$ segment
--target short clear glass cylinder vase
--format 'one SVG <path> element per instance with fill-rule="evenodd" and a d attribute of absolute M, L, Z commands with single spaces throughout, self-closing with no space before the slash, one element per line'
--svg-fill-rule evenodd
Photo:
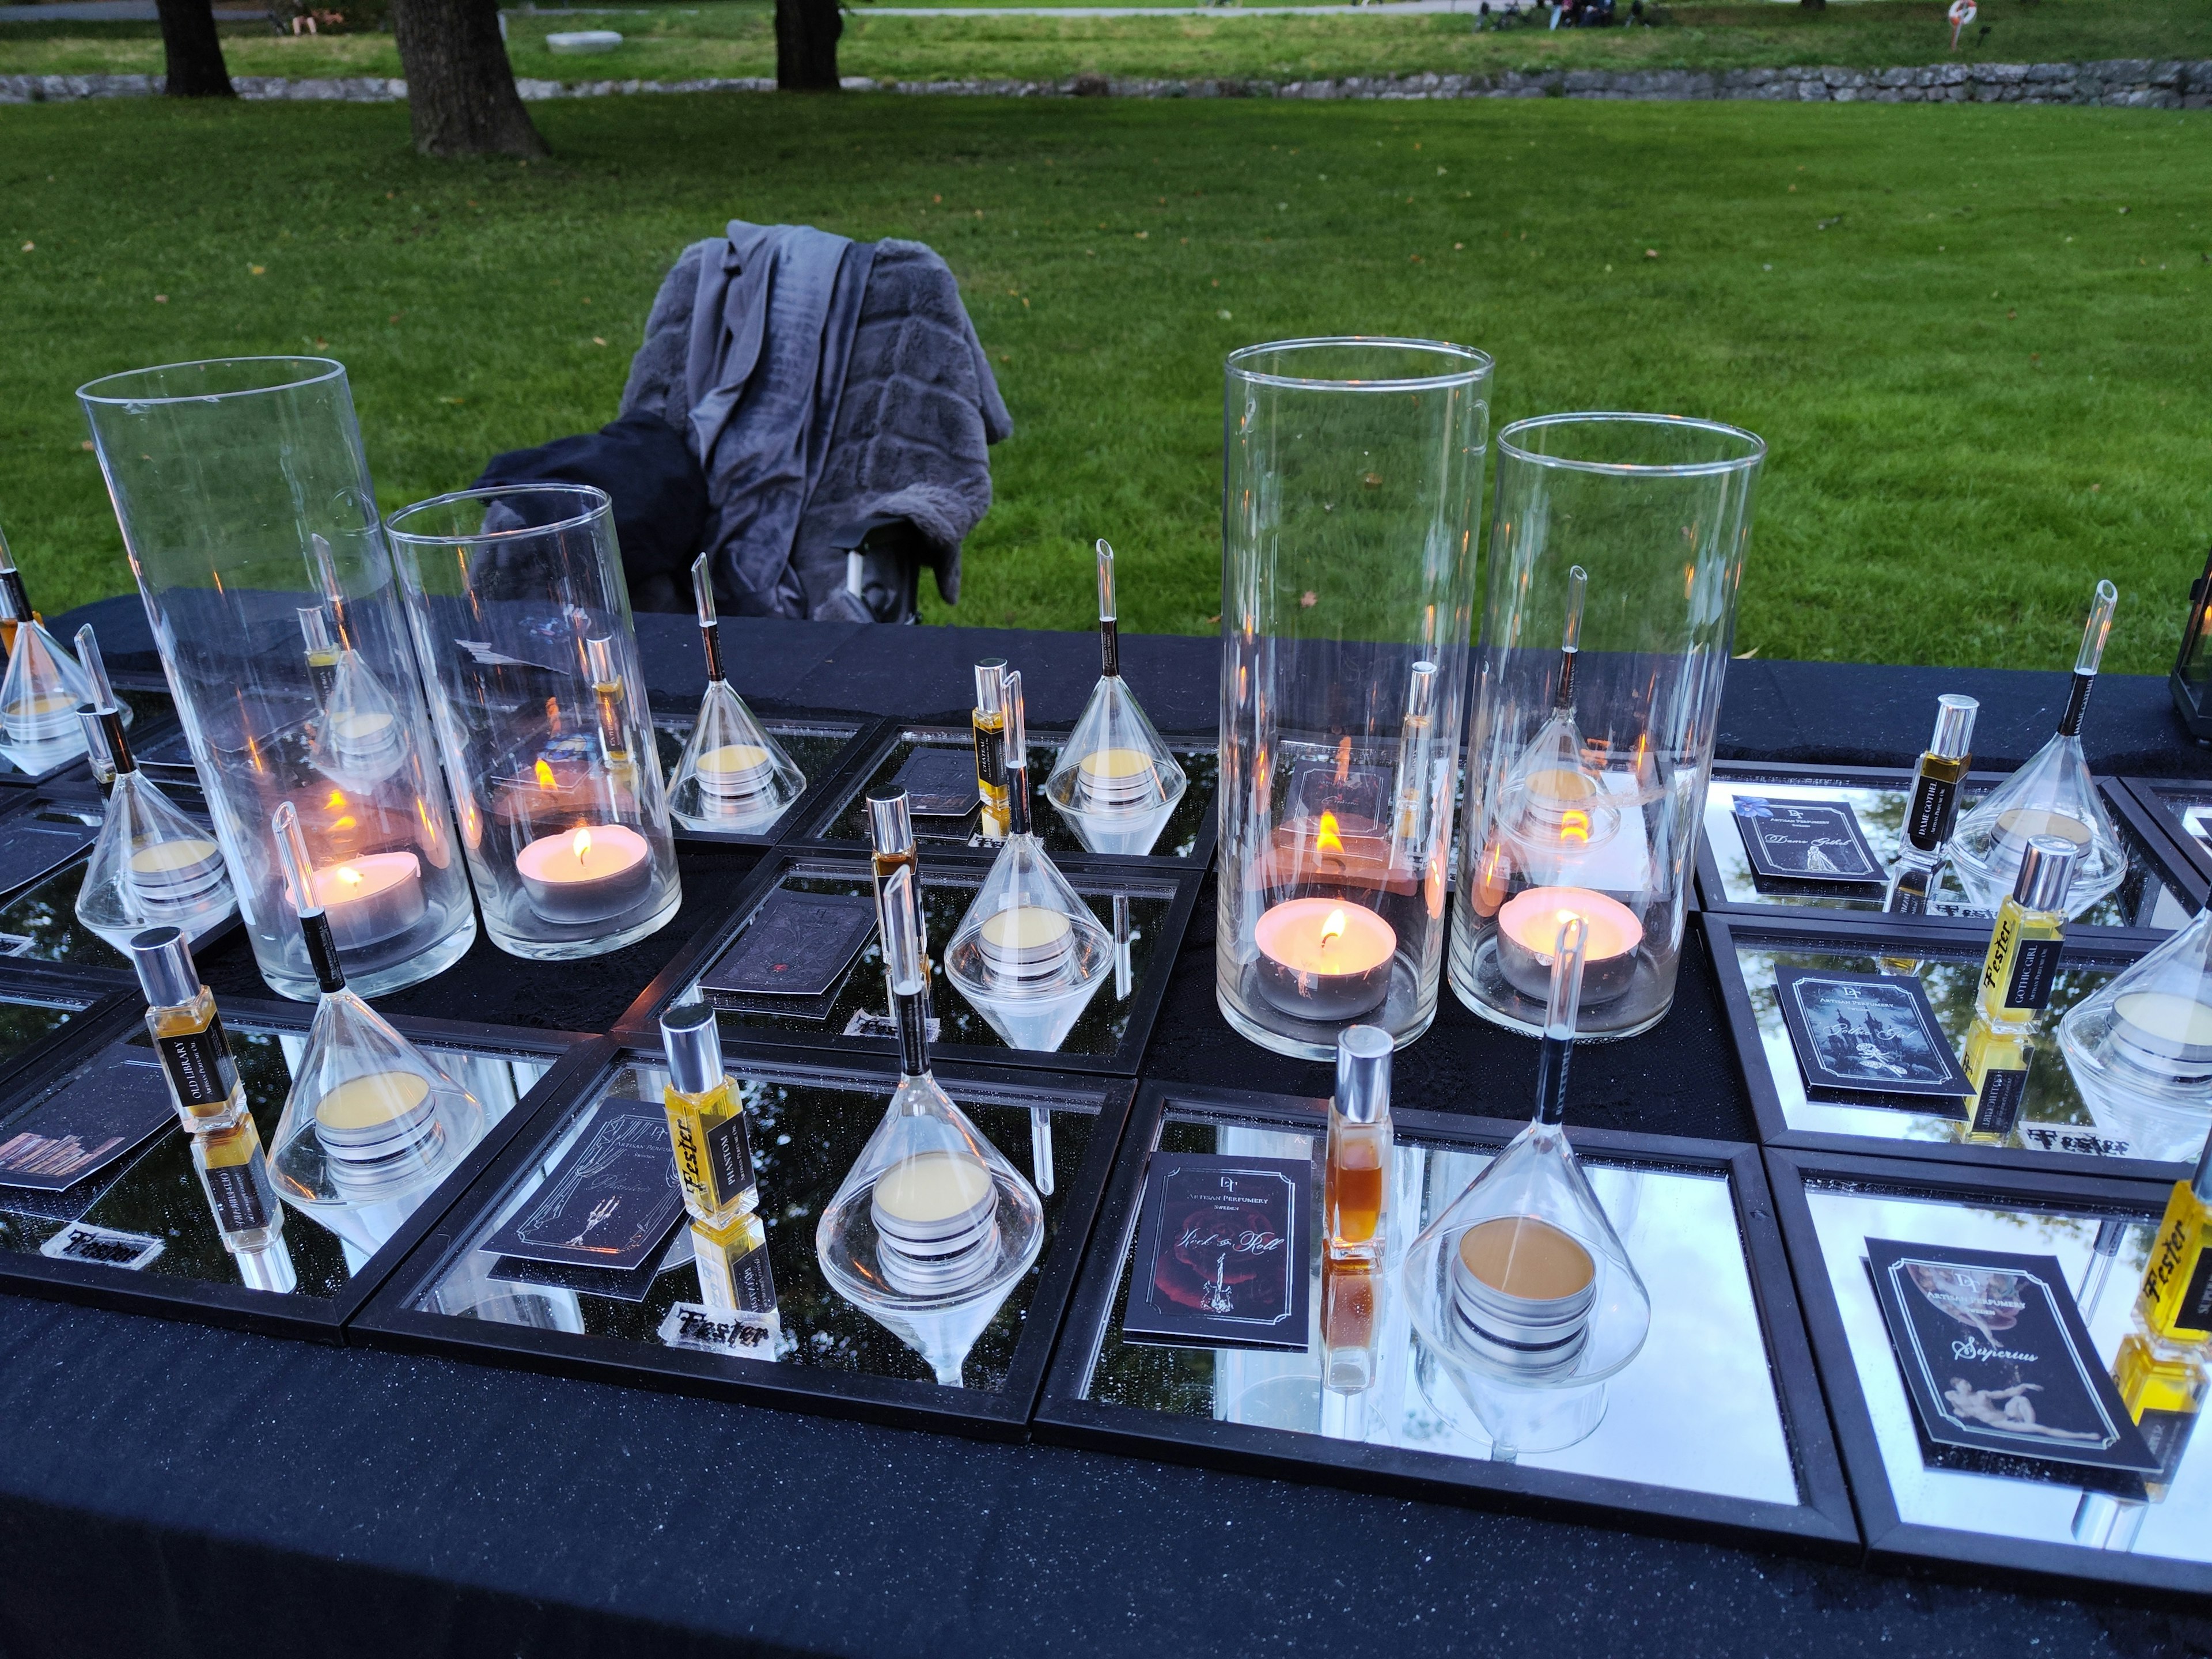
<path fill-rule="evenodd" d="M 538 484 L 455 492 L 400 509 L 387 524 L 453 790 L 464 852 L 491 939 L 501 950 L 528 959 L 568 959 L 610 952 L 657 931 L 677 914 L 682 896 L 665 788 L 609 497 L 590 485 Z"/>
<path fill-rule="evenodd" d="M 389 552 L 382 532 L 343 367 L 326 359 L 246 357 L 130 371 L 89 383 L 78 392 L 258 964 L 270 986 L 285 997 L 313 1001 L 318 988 L 268 829 L 277 806 L 294 804 L 350 983 L 366 995 L 394 990 L 434 975 L 465 952 L 476 937 L 476 918 Z"/>
<path fill-rule="evenodd" d="M 1519 422 L 1503 429 L 1470 732 L 1449 973 L 1454 992 L 1475 1013 L 1531 1036 L 1542 1032 L 1553 941 L 1568 915 L 1583 915 L 1589 929 L 1577 1031 L 1584 1038 L 1627 1037 L 1656 1024 L 1671 1006 L 1756 483 L 1765 446 L 1752 433 L 1708 422 L 1638 414 L 1565 414 Z"/>
<path fill-rule="evenodd" d="M 1231 1025 L 1276 1052 L 1330 1060 L 1340 1030 L 1355 1023 L 1380 1025 L 1402 1047 L 1434 1019 L 1442 957 L 1454 783 L 1465 696 L 1492 359 L 1471 348 L 1426 341 L 1344 337 L 1246 347 L 1228 359 L 1225 405 L 1217 1000 Z"/>

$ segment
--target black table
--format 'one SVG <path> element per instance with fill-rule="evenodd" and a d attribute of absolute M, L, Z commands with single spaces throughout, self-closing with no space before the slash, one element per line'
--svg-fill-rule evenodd
<path fill-rule="evenodd" d="M 0 1296 L 0 1654 L 15 1659 L 110 1653 L 453 1655 L 592 1652 L 1445 1654 L 1478 1647 L 1640 1654 L 2173 1654 L 2206 1651 L 2212 1624 L 2185 1614 L 1900 1578 L 1759 1553 L 1036 1446 L 1009 1447 L 362 1350 L 337 1350 Z M 1719 753 L 1829 763 L 1909 763 L 1942 690 L 1981 697 L 1977 751 L 1993 768 L 2025 759 L 2056 720 L 2063 675 L 1749 661 L 1732 668 Z M 724 637 L 739 689 L 759 700 L 919 717 L 964 711 L 972 659 L 1001 653 L 1023 668 L 1036 722 L 1073 720 L 1096 674 L 1091 642 L 1062 635 L 729 622 Z M 1571 1121 L 1668 1133 L 1756 1138 L 1695 931 L 1674 1011 L 1653 1034 L 1578 1056 Z M 1210 883 L 1149 1052 L 1149 1076 L 1325 1094 L 1323 1069 L 1267 1054 L 1229 1033 L 1214 1006 Z M 1399 1059 L 1399 1099 L 1435 1109 L 1520 1110 L 1534 1073 L 1534 1045 L 1474 1020 L 1447 994 L 1436 1028 Z M 2212 775 L 2172 715 L 2162 680 L 2107 677 L 2087 720 L 2092 765 L 2142 775 Z M 1218 691 L 1212 640 L 1127 637 L 1124 668 L 1164 730 L 1211 728 Z M 639 626 L 657 684 L 696 685 L 696 635 L 677 618 L 646 617 Z M 483 948 L 432 986 L 447 1007 L 509 999 L 489 982 L 520 966 Z M 118 668 L 151 654 L 133 599 L 86 608 Z"/>

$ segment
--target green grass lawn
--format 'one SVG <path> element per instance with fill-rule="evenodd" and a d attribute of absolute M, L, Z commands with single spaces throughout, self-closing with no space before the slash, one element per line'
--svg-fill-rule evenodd
<path fill-rule="evenodd" d="M 2212 116 L 2060 108 L 1603 104 L 1551 100 L 1432 105 L 718 96 L 541 105 L 551 163 L 434 164 L 412 155 L 398 106 L 82 105 L 0 109 L 0 302 L 14 344 L 0 359 L 0 521 L 48 611 L 127 586 L 118 539 L 70 392 L 88 377 L 136 365 L 218 353 L 323 351 L 348 363 L 386 507 L 466 483 L 491 452 L 589 428 L 610 417 L 652 293 L 677 250 L 732 215 L 932 242 L 956 269 L 1019 428 L 994 455 L 997 504 L 969 544 L 962 621 L 1081 628 L 1091 614 L 1091 539 L 1103 534 L 1121 551 L 1126 627 L 1203 632 L 1218 612 L 1220 360 L 1241 343 L 1340 330 L 1447 337 L 1495 354 L 1498 420 L 1571 408 L 1658 409 L 1740 422 L 1770 441 L 1738 641 L 1766 655 L 2048 666 L 2069 660 L 2093 580 L 2109 574 L 2123 591 L 2111 665 L 2161 672 L 2212 528 Z"/>
<path fill-rule="evenodd" d="M 1944 0 L 1865 0 L 1813 12 L 1789 4 L 1673 5 L 1662 27 L 1547 31 L 1533 24 L 1477 33 L 1468 15 L 1061 18 L 1042 17 L 920 18 L 871 15 L 865 0 L 850 12 L 840 57 L 844 73 L 890 79 L 990 78 L 1057 79 L 1079 71 L 1132 76 L 1292 78 L 1426 71 L 1836 64 L 1861 67 L 1936 63 L 1951 59 Z M 550 79 L 767 76 L 775 73 L 771 6 L 747 0 L 713 0 L 692 9 L 640 8 L 613 16 L 510 16 L 510 51 L 519 75 Z M 2034 61 L 2212 57 L 2212 4 L 2204 0 L 1989 0 L 1958 55 L 1963 60 Z M 152 24 L 0 25 L 0 73 L 158 72 L 162 65 L 158 32 Z M 259 26 L 227 25 L 226 48 L 234 73 L 259 75 L 399 75 L 399 59 L 388 33 L 280 39 Z M 584 58 L 553 56 L 542 44 L 549 31 L 612 26 L 627 37 L 616 52 Z"/>

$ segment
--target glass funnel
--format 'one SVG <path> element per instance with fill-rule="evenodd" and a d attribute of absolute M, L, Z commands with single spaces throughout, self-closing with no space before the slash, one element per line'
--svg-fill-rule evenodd
<path fill-rule="evenodd" d="M 94 710 L 88 705 L 80 710 L 88 752 L 105 762 L 112 776 L 101 829 L 90 854 L 74 908 L 77 919 L 127 957 L 131 937 L 147 927 L 173 925 L 195 943 L 236 913 L 236 899 L 221 848 L 210 833 L 184 815 L 136 765 L 116 707 Z"/>
<path fill-rule="evenodd" d="M 702 554 L 691 566 L 698 617 L 705 649 L 708 684 L 694 727 L 679 758 L 670 793 L 672 816 L 690 830 L 742 832 L 763 831 L 785 812 L 807 787 L 805 774 L 758 720 L 728 682 L 722 662 L 717 614 L 708 556 Z"/>
<path fill-rule="evenodd" d="M 983 884 L 954 932 L 945 956 L 945 973 L 1010 1047 L 1046 1052 L 1056 1049 L 1115 967 L 1114 939 L 1056 869 L 1033 830 L 1030 811 L 1021 676 L 1017 672 L 1006 675 L 1009 832 Z"/>
<path fill-rule="evenodd" d="M 2102 803 L 2088 769 L 2079 732 L 2108 635 L 2118 592 L 2108 580 L 2097 586 L 2073 674 L 2069 696 L 2056 733 L 2030 760 L 1959 821 L 1950 844 L 1950 860 L 1960 886 L 1980 908 L 1992 911 L 2012 890 L 2025 848 L 2035 835 L 2057 836 L 2075 848 L 2077 858 L 2065 905 L 2069 916 L 2077 916 L 2118 888 L 2127 874 L 2127 853 Z"/>
<path fill-rule="evenodd" d="M 1035 1190 L 957 1108 L 930 1074 L 918 905 L 912 870 L 899 867 L 883 885 L 884 957 L 901 1043 L 901 1078 L 882 1121 L 823 1213 L 815 1235 L 817 1261 L 830 1286 L 921 1355 L 944 1386 L 960 1387 L 966 1354 L 1040 1253 L 1044 1232 L 1042 1205 Z"/>
<path fill-rule="evenodd" d="M 280 1197 L 333 1233 L 363 1258 L 385 1244 L 428 1193 L 481 1138 L 488 1124 L 483 1105 L 348 988 L 331 927 L 311 881 L 309 856 L 294 807 L 288 802 L 274 814 L 273 829 L 289 899 L 297 913 L 321 993 L 302 1053 L 291 1066 L 293 1083 L 270 1146 L 270 1162 Z"/>
<path fill-rule="evenodd" d="M 1580 916 L 1562 921 L 1553 943 L 1552 975 L 1540 1055 L 1536 1116 L 1411 1245 L 1400 1275 L 1411 1320 L 1426 1350 L 1481 1421 L 1502 1458 L 1521 1451 L 1558 1450 L 1588 1436 L 1602 1419 L 1602 1398 L 1588 1393 L 1636 1358 L 1651 1323 L 1649 1294 L 1568 1142 L 1562 1118 L 1589 928 Z"/>
<path fill-rule="evenodd" d="M 2059 1046 L 2078 1090 L 2100 1131 L 2126 1140 L 2134 1157 L 2167 1162 L 2194 1162 L 2212 1125 L 2212 908 L 2207 908 L 2175 934 L 2066 1013 L 2059 1024 Z"/>
<path fill-rule="evenodd" d="M 44 773 L 85 751 L 84 737 L 75 713 L 79 704 L 93 700 L 93 691 L 80 665 L 35 617 L 19 570 L 0 539 L 0 594 L 14 626 L 4 680 L 0 680 L 0 754 L 26 774 Z"/>
<path fill-rule="evenodd" d="M 1102 659 L 1102 676 L 1045 786 L 1045 794 L 1086 851 L 1141 856 L 1150 852 L 1188 787 L 1187 778 L 1119 673 L 1117 611 L 1112 548 L 1103 538 L 1097 544 Z"/>

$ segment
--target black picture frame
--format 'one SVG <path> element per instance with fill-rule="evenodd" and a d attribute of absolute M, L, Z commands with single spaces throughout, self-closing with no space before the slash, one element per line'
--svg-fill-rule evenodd
<path fill-rule="evenodd" d="M 0 1290 L 113 1310 L 154 1315 L 263 1334 L 332 1343 L 344 1341 L 343 1328 L 444 1212 L 534 1115 L 539 1103 L 564 1087 L 568 1076 L 610 1043 L 589 1036 L 396 1017 L 391 1022 L 403 1035 L 425 1045 L 504 1051 L 547 1060 L 550 1069 L 421 1203 L 414 1212 L 331 1299 L 258 1291 L 237 1285 L 163 1277 L 16 1251 L 0 1251 Z M 98 1017 L 70 1023 L 53 1036 L 71 1041 L 42 1045 L 38 1064 L 8 1073 L 3 1088 L 8 1108 L 58 1082 L 110 1045 L 143 1030 L 143 1000 L 125 994 L 100 1005 Z M 226 999 L 221 1012 L 232 1028 L 306 1031 L 313 1020 L 313 1007 L 295 1003 Z"/>
<path fill-rule="evenodd" d="M 1963 962 L 1981 957 L 1986 937 L 1913 919 L 1791 921 L 1759 914 L 1707 912 L 1701 918 L 1735 1054 L 1751 1102 L 1762 1146 L 1890 1158 L 1905 1158 L 1978 1169 L 2033 1171 L 2074 1170 L 2081 1175 L 2172 1182 L 2190 1173 L 2185 1164 L 1992 1145 L 1925 1142 L 1792 1127 L 1789 1123 L 1764 1051 L 1738 950 L 1750 945 L 1871 953 L 1891 945 L 1921 957 L 1940 956 Z M 2152 948 L 2152 943 L 2114 930 L 2086 929 L 2069 933 L 2060 962 L 2124 968 Z M 2037 1063 L 2064 1065 L 2052 1039 Z"/>
<path fill-rule="evenodd" d="M 834 828 L 902 744 L 919 742 L 966 748 L 972 744 L 973 732 L 967 726 L 887 720 L 878 727 L 842 779 L 842 792 L 833 797 L 827 793 L 785 842 L 866 852 L 866 842 L 833 835 Z M 1068 867 L 1094 863 L 1107 866 L 1135 865 L 1202 871 L 1211 865 L 1218 833 L 1218 815 L 1212 790 L 1200 798 L 1204 809 L 1196 841 L 1188 856 L 1154 854 L 1138 856 L 1054 848 L 1054 862 Z M 1162 739 L 1176 755 L 1216 752 L 1215 734 L 1163 732 Z M 1072 727 L 1030 726 L 1026 733 L 1032 745 L 1062 744 L 1072 733 Z M 1036 813 L 1050 815 L 1054 810 L 1041 796 L 1046 774 L 1033 769 L 1030 777 Z M 922 851 L 926 863 L 934 849 L 925 844 Z M 969 849 L 988 854 L 989 848 Z M 940 855 L 953 856 L 954 848 Z"/>
<path fill-rule="evenodd" d="M 142 1012 L 144 1005 L 106 973 L 29 959 L 0 957 L 0 1000 L 35 1003 L 70 1009 L 70 1019 L 0 1062 L 0 1112 L 11 1110 L 21 1097 L 43 1085 L 57 1055 L 76 1053 L 83 1027 L 113 1021 L 119 1009 Z"/>
<path fill-rule="evenodd" d="M 2101 799 L 2125 836 L 2132 835 L 2171 890 L 2193 909 L 2202 908 L 2212 893 L 2212 864 L 2200 869 L 2143 811 L 2121 779 L 2097 777 Z M 1697 908 L 1705 912 L 1791 921 L 1838 921 L 1882 918 L 1878 889 L 1861 890 L 1874 899 L 1874 908 L 1848 908 L 1789 902 L 1801 895 L 1778 896 L 1774 902 L 1747 902 L 1728 896 L 1702 817 L 1696 848 Z M 1732 786 L 1764 785 L 1781 794 L 1793 787 L 1887 787 L 1910 793 L 1914 775 L 1911 768 L 1808 765 L 1786 762 L 1716 761 L 1711 776 Z M 2172 936 L 2170 931 L 2141 923 L 2124 927 L 2078 924 L 2074 931 L 2083 934 L 2137 939 L 2152 944 Z M 1911 919 L 1933 927 L 1987 935 L 1989 919 L 1929 914 Z M 2008 773 L 1970 772 L 1962 787 L 1983 797 L 2003 781 Z"/>
<path fill-rule="evenodd" d="M 1954 1164 L 1771 1147 L 1765 1150 L 1774 1213 L 1797 1277 L 1802 1310 L 1865 1540 L 1868 1565 L 1938 1572 L 1986 1584 L 1992 1577 L 2049 1590 L 2054 1579 L 2176 1597 L 2212 1595 L 2212 1565 L 1906 1522 L 1900 1516 L 1806 1195 L 1807 1184 L 1832 1179 L 1910 1196 L 1954 1197 L 1964 1203 L 2067 1204 L 2083 1211 L 2139 1216 L 2155 1223 L 2170 1192 L 2160 1183 L 2013 1169 L 1968 1170 Z"/>
<path fill-rule="evenodd" d="M 873 747 L 885 720 L 871 714 L 786 709 L 774 704 L 747 704 L 771 736 L 785 737 L 801 732 L 841 738 L 842 744 L 827 770 L 819 777 L 809 776 L 805 791 L 773 825 L 758 833 L 696 830 L 671 819 L 671 830 L 678 841 L 761 850 L 800 838 L 798 829 L 817 815 L 813 803 L 819 793 L 849 795 L 853 772 Z M 688 731 L 696 714 L 696 704 L 678 709 L 671 700 L 657 695 L 653 699 L 653 721 L 656 733 Z M 672 767 L 665 781 L 673 783 Z"/>
<path fill-rule="evenodd" d="M 1022 1325 L 1006 1385 L 994 1393 L 823 1368 L 741 1362 L 733 1366 L 712 1355 L 567 1332 L 502 1325 L 423 1311 L 413 1306 L 538 1160 L 546 1142 L 623 1064 L 660 1062 L 658 1040 L 649 1045 L 606 1045 L 568 1074 L 563 1091 L 545 1100 L 526 1127 L 417 1240 L 414 1250 L 350 1322 L 348 1339 L 404 1352 L 428 1353 L 545 1373 L 1003 1441 L 1024 1439 L 1124 1128 L 1134 1087 L 1126 1079 L 992 1067 L 938 1066 L 933 1073 L 957 1103 L 1019 1106 L 1048 1094 L 1073 1109 L 1094 1110 L 1099 1121 L 1066 1201 Z M 897 1080 L 896 1066 L 866 1060 L 811 1064 L 792 1054 L 725 1045 L 726 1070 L 743 1079 L 864 1087 L 888 1098 Z"/>
<path fill-rule="evenodd" d="M 1577 1129 L 1573 1139 L 1582 1150 L 1727 1176 L 1785 1429 L 1792 1445 L 1803 1502 L 1790 1506 L 1325 1437 L 1267 1427 L 1175 1416 L 1085 1399 L 1137 1226 L 1146 1174 L 1170 1110 L 1194 1110 L 1241 1125 L 1326 1135 L 1326 1101 L 1148 1081 L 1133 1113 L 1034 1422 L 1037 1439 L 1134 1455 L 1335 1486 L 1388 1497 L 1445 1501 L 1679 1536 L 1710 1537 L 1854 1560 L 1862 1546 L 1779 1234 L 1775 1231 L 1759 1151 L 1749 1145 Z M 1393 1115 L 1401 1137 L 1488 1150 L 1504 1145 L 1524 1125 L 1451 1114 L 1401 1109 Z"/>
<path fill-rule="evenodd" d="M 2145 833 L 2160 835 L 2174 848 L 2177 858 L 2208 883 L 2212 883 L 2212 848 L 2188 830 L 2182 814 L 2189 806 L 2202 805 L 2212 810 L 2212 780 L 2130 778 L 2120 780 L 2132 818 Z"/>
<path fill-rule="evenodd" d="M 933 1053 L 948 1063 L 1134 1077 L 1138 1072 L 1205 877 L 1199 870 L 1174 871 L 1127 860 L 1109 864 L 1059 861 L 1062 872 L 1079 894 L 1137 889 L 1169 903 L 1165 921 L 1132 993 L 1128 1022 L 1122 1038 L 1111 1053 L 1101 1055 L 1071 1054 L 945 1042 L 933 1044 Z M 866 856 L 786 846 L 764 854 L 733 902 L 712 927 L 702 927 L 642 993 L 613 1028 L 613 1036 L 641 1049 L 659 1046 L 658 1018 L 723 952 L 767 897 L 788 876 L 870 882 L 872 870 Z M 823 1058 L 891 1056 L 897 1046 L 891 1037 L 851 1037 L 824 1029 L 804 1031 L 750 1026 L 725 1040 L 750 1048 L 792 1051 Z M 989 857 L 925 853 L 921 858 L 922 886 L 978 886 L 991 868 Z M 940 961 L 945 940 L 931 939 L 932 957 Z"/>

